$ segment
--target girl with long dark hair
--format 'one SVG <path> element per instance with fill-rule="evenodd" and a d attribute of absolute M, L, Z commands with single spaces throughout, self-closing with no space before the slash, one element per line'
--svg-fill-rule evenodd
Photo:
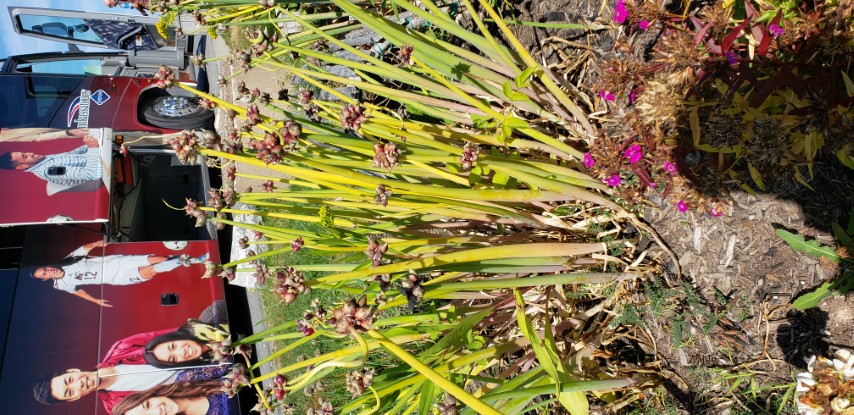
<path fill-rule="evenodd" d="M 128 396 L 113 408 L 112 415 L 227 415 L 227 396 L 223 391 L 223 383 L 218 380 L 183 382 L 159 386 Z"/>

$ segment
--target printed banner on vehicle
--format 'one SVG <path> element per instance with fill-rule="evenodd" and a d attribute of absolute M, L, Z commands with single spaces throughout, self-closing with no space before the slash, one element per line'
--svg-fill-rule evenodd
<path fill-rule="evenodd" d="M 44 128 L 9 128 L 0 130 L 0 183 L 4 196 L 0 201 L 0 225 L 63 222 L 104 222 L 108 220 L 112 146 L 110 129 L 96 129 L 80 128 L 66 129 Z"/>

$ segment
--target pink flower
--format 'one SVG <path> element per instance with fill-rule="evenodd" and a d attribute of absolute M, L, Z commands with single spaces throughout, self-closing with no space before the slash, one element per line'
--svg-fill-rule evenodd
<path fill-rule="evenodd" d="M 300 237 L 297 237 L 291 244 L 293 254 L 294 253 L 300 250 L 304 244 L 304 240 Z"/>
<path fill-rule="evenodd" d="M 595 161 L 593 157 L 588 153 L 585 153 L 584 156 L 583 163 L 584 167 L 588 169 L 594 166 L 595 165 Z"/>
<path fill-rule="evenodd" d="M 624 0 L 617 0 L 615 7 L 613 18 L 615 23 L 622 25 L 628 17 L 628 12 L 625 7 L 625 3 Z"/>
<path fill-rule="evenodd" d="M 645 20 L 641 20 L 638 25 L 639 29 L 644 30 L 646 30 L 649 26 L 650 25 L 649 21 Z"/>
<path fill-rule="evenodd" d="M 723 212 L 717 209 L 719 208 L 716 207 L 712 207 L 709 213 L 712 217 L 719 217 L 723 215 Z"/>
<path fill-rule="evenodd" d="M 610 186 L 615 187 L 619 186 L 621 184 L 621 180 L 619 176 L 620 175 L 615 174 L 603 180 L 605 183 Z"/>
<path fill-rule="evenodd" d="M 770 24 L 768 28 L 770 33 L 771 33 L 772 37 L 776 38 L 778 36 L 784 33 L 785 31 L 783 28 L 776 24 L 772 23 L 773 24 Z"/>
<path fill-rule="evenodd" d="M 669 173 L 673 175 L 677 174 L 677 168 L 675 164 L 668 161 L 663 163 L 663 168 L 664 170 Z"/>
<path fill-rule="evenodd" d="M 629 161 L 631 164 L 635 164 L 637 162 L 642 158 L 643 154 L 640 145 L 636 144 L 632 144 L 629 148 L 625 150 L 624 155 Z"/>
<path fill-rule="evenodd" d="M 598 95 L 607 101 L 615 101 L 615 96 L 614 94 L 610 92 L 605 90 L 601 90 Z"/>
<path fill-rule="evenodd" d="M 727 51 L 725 54 L 726 59 L 727 63 L 731 65 L 735 65 L 738 61 L 738 55 L 735 53 L 731 51 Z"/>
<path fill-rule="evenodd" d="M 688 209 L 688 205 L 682 200 L 680 200 L 677 204 L 677 210 L 682 213 L 686 212 Z"/>

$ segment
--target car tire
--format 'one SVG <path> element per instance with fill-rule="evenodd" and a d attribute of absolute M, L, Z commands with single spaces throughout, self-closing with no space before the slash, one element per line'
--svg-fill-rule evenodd
<path fill-rule="evenodd" d="M 142 122 L 156 127 L 179 130 L 204 128 L 209 129 L 213 128 L 214 122 L 214 112 L 200 106 L 198 97 L 190 96 L 166 95 L 157 97 L 144 102 L 141 107 L 140 117 Z"/>

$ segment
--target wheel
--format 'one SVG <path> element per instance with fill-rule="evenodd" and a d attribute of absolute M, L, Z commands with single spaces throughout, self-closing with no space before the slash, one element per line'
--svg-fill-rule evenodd
<path fill-rule="evenodd" d="M 143 103 L 140 115 L 142 122 L 158 127 L 178 130 L 203 128 L 212 129 L 214 122 L 214 112 L 201 107 L 197 97 L 168 95 L 154 98 Z"/>

